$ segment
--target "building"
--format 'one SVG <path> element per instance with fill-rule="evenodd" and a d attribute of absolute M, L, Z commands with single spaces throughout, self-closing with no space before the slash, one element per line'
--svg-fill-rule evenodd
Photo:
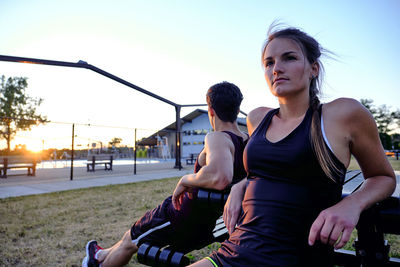
<path fill-rule="evenodd" d="M 199 154 L 203 147 L 205 135 L 213 130 L 209 122 L 208 114 L 206 110 L 197 109 L 181 118 L 181 158 L 188 158 L 192 154 Z M 164 158 L 175 157 L 176 137 L 176 123 L 174 122 L 148 137 L 144 138 L 138 142 L 138 146 L 148 146 L 149 150 L 148 155 L 151 157 L 157 157 Z M 238 124 L 240 129 L 247 132 L 246 122 L 245 118 L 238 118 Z"/>

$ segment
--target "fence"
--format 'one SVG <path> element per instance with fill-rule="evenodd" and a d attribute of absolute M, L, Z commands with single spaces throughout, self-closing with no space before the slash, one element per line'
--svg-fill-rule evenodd
<path fill-rule="evenodd" d="M 107 172 L 107 175 L 124 174 L 136 174 L 137 168 L 142 169 L 146 169 L 145 165 L 157 163 L 162 163 L 165 168 L 181 168 L 182 166 L 177 165 L 175 160 L 176 132 L 174 129 L 149 129 L 133 128 L 113 126 L 58 122 L 49 122 L 44 125 L 33 126 L 31 131 L 22 131 L 17 133 L 11 144 L 11 154 L 22 154 L 35 153 L 42 159 L 38 166 L 38 171 L 43 173 L 50 169 L 65 169 L 64 173 L 70 168 L 70 180 L 77 176 L 86 175 L 85 171 L 88 163 L 92 158 L 93 155 L 109 155 L 113 157 L 113 172 Z M 102 170 L 101 164 L 97 164 L 96 171 Z M 2 144 L 4 148 L 6 143 L 4 140 Z M 1 153 L 5 155 L 5 148 Z"/>

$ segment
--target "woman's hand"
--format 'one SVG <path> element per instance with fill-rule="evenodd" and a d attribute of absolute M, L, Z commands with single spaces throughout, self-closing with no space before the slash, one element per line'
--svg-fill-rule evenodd
<path fill-rule="evenodd" d="M 346 201 L 345 199 L 337 204 L 329 208 L 322 211 L 312 225 L 310 230 L 309 239 L 309 245 L 313 245 L 316 240 L 320 240 L 323 244 L 328 244 L 335 247 L 335 249 L 340 249 L 347 243 L 350 238 L 351 234 L 359 219 L 361 209 L 356 205 L 350 201 Z"/>
<path fill-rule="evenodd" d="M 224 210 L 223 217 L 225 225 L 228 230 L 229 234 L 231 234 L 234 230 L 241 212 L 242 206 L 242 202 L 246 183 L 246 179 L 243 180 L 243 181 L 233 186 L 229 195 L 226 203 L 224 207 Z"/>

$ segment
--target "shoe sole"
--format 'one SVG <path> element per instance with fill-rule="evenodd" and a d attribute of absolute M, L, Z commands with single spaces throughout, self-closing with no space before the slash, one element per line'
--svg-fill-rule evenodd
<path fill-rule="evenodd" d="M 93 240 L 89 241 L 86 245 L 86 255 L 82 262 L 82 267 L 88 267 L 89 259 L 90 258 L 89 255 L 89 245 L 90 243 L 95 241 L 96 240 Z"/>

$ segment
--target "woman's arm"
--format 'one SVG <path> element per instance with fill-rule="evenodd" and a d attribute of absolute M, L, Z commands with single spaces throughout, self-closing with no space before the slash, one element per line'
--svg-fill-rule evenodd
<path fill-rule="evenodd" d="M 390 164 L 387 159 L 381 144 L 375 122 L 370 113 L 357 101 L 350 99 L 342 99 L 336 103 L 341 111 L 336 114 L 346 114 L 337 120 L 336 125 L 342 132 L 347 133 L 344 137 L 345 141 L 350 152 L 357 160 L 366 179 L 361 188 L 335 205 L 321 212 L 311 227 L 309 237 L 309 244 L 313 245 L 316 240 L 332 245 L 336 244 L 334 248 L 341 248 L 347 243 L 353 230 L 359 219 L 360 213 L 375 203 L 389 197 L 394 191 L 396 184 L 396 180 L 394 172 Z"/>
<path fill-rule="evenodd" d="M 242 208 L 242 202 L 244 195 L 247 183 L 247 179 L 243 179 L 243 180 L 233 186 L 232 187 L 226 203 L 224 207 L 223 220 L 224 218 L 225 225 L 228 230 L 229 234 L 231 234 L 235 228 Z"/>

